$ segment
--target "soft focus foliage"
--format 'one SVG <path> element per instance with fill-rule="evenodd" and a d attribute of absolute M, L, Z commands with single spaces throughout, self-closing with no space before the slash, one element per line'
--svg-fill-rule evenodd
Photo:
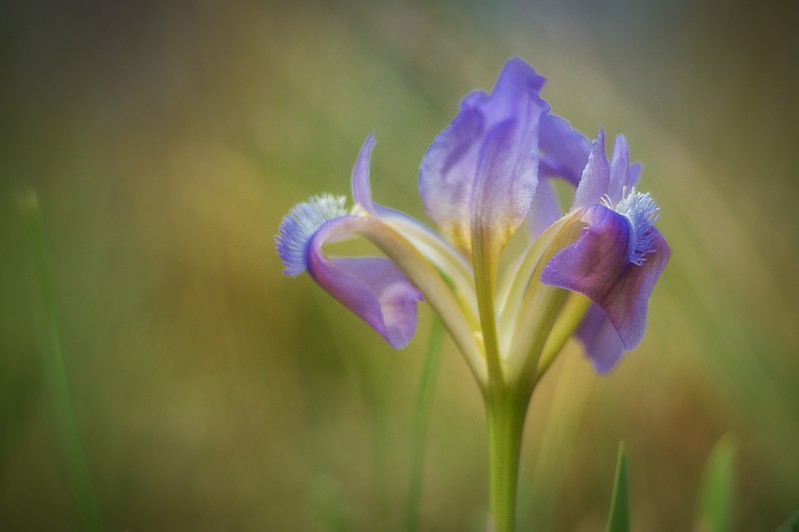
<path fill-rule="evenodd" d="M 29 237 L 16 200 L 21 190 L 36 188 L 43 212 L 69 382 L 104 527 L 110 530 L 273 530 L 388 529 L 402 523 L 410 477 L 412 417 L 430 313 L 422 304 L 419 335 L 404 351 L 394 352 L 380 337 L 306 278 L 285 279 L 271 240 L 287 208 L 321 190 L 346 195 L 353 161 L 364 137 L 374 128 L 381 142 L 371 164 L 375 198 L 424 219 L 416 187 L 417 168 L 428 145 L 455 113 L 458 97 L 475 87 L 490 88 L 504 59 L 518 54 L 549 77 L 543 96 L 585 134 L 624 131 L 664 216 L 657 224 L 674 251 L 650 302 L 648 336 L 610 376 L 597 378 L 575 344 L 568 347 L 538 388 L 529 413 L 520 484 L 519 528 L 602 530 L 607 513 L 618 440 L 627 442 L 632 530 L 682 530 L 691 528 L 705 460 L 721 434 L 730 431 L 738 441 L 735 522 L 744 530 L 774 529 L 797 509 L 799 489 L 799 393 L 799 294 L 795 156 L 799 118 L 796 13 L 777 7 L 684 2 L 539 2 L 488 7 L 452 3 L 301 3 L 59 2 L 42 0 L 0 6 L 0 107 L 0 239 L 0 529 L 74 529 L 77 517 L 56 433 L 62 405 L 53 398 L 39 332 L 45 319 L 30 262 Z M 450 341 L 445 343 L 432 409 L 420 511 L 423 530 L 480 530 L 484 525 L 487 465 L 481 402 L 465 364 Z"/>

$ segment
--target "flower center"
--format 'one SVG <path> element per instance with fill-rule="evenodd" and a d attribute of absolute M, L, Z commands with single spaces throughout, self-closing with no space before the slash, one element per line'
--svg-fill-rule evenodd
<path fill-rule="evenodd" d="M 292 276 L 297 276 L 306 270 L 308 245 L 311 239 L 321 226 L 328 221 L 349 214 L 345 207 L 346 197 L 325 194 L 311 198 L 293 207 L 280 223 L 278 234 L 275 240 L 279 255 L 283 262 L 284 274 Z"/>
<path fill-rule="evenodd" d="M 628 261 L 639 266 L 644 263 L 646 255 L 654 251 L 654 234 L 653 230 L 655 222 L 659 219 L 659 207 L 651 197 L 649 193 L 638 192 L 634 187 L 628 189 L 624 187 L 621 200 L 614 206 L 609 197 L 603 198 L 603 204 L 625 217 L 630 225 L 630 241 L 628 255 Z"/>

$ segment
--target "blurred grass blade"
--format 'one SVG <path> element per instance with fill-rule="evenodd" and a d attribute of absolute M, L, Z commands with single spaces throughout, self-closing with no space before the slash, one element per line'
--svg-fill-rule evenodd
<path fill-rule="evenodd" d="M 312 488 L 313 502 L 318 511 L 326 530 L 330 532 L 347 532 L 352 529 L 349 524 L 349 512 L 340 494 L 338 485 L 334 479 L 323 476 L 319 476 L 313 481 Z"/>
<path fill-rule="evenodd" d="M 623 442 L 620 442 L 619 447 L 616 472 L 607 527 L 607 532 L 629 532 L 629 511 L 628 488 L 628 477 L 626 451 Z"/>
<path fill-rule="evenodd" d="M 799 532 L 799 511 L 797 511 L 784 523 L 777 529 L 777 532 Z"/>
<path fill-rule="evenodd" d="M 37 194 L 30 190 L 20 198 L 19 205 L 24 216 L 29 237 L 31 262 L 38 288 L 38 308 L 42 314 L 39 322 L 42 357 L 53 413 L 56 419 L 60 451 L 66 465 L 81 524 L 80 530 L 97 531 L 102 529 L 100 516 L 82 443 L 76 414 L 70 388 L 66 365 L 62 348 L 55 292 L 46 245 L 43 220 Z"/>
<path fill-rule="evenodd" d="M 730 435 L 725 434 L 715 446 L 708 459 L 704 469 L 697 519 L 697 529 L 701 532 L 725 532 L 732 529 L 732 514 L 734 502 L 735 484 L 735 463 L 737 451 L 737 444 Z"/>
<path fill-rule="evenodd" d="M 406 522 L 406 531 L 411 532 L 418 530 L 419 518 L 419 504 L 421 492 L 424 450 L 430 413 L 430 407 L 444 334 L 443 324 L 438 318 L 434 318 L 432 325 L 421 376 L 414 417 L 415 418 L 412 448 L 411 474 Z"/>

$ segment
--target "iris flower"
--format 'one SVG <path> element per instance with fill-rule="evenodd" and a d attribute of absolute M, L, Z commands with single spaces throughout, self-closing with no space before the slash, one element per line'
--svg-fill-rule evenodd
<path fill-rule="evenodd" d="M 352 171 L 352 205 L 343 197 L 320 195 L 294 207 L 282 221 L 275 241 L 287 275 L 295 276 L 307 271 L 320 286 L 360 317 L 398 350 L 411 340 L 417 326 L 417 303 L 424 298 L 440 316 L 479 384 L 486 404 L 489 430 L 491 519 L 496 530 L 511 530 L 513 526 L 518 453 L 525 414 L 534 387 L 569 338 L 576 335 L 597 372 L 611 371 L 623 353 L 637 346 L 645 334 L 648 298 L 671 253 L 655 224 L 659 209 L 650 196 L 635 189 L 642 167 L 630 164 L 628 145 L 623 135 L 617 136 L 610 161 L 606 156 L 603 130 L 592 143 L 555 114 L 539 94 L 546 80 L 519 58 L 506 62 L 490 95 L 478 90 L 464 97 L 454 121 L 432 142 L 420 165 L 418 186 L 424 207 L 438 231 L 398 211 L 373 202 L 368 173 L 375 135 L 367 137 Z M 334 257 L 325 252 L 325 243 L 355 237 L 367 238 L 383 255 L 368 257 Z M 558 178 L 575 187 L 573 203 L 566 213 L 560 205 L 552 182 Z M 524 230 L 527 243 L 517 256 L 500 259 L 512 235 Z"/>

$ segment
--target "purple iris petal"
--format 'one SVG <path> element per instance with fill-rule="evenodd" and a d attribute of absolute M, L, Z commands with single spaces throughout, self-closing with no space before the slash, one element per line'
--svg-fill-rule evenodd
<path fill-rule="evenodd" d="M 625 187 L 631 186 L 630 181 L 629 147 L 624 135 L 620 134 L 616 137 L 610 165 L 610 175 L 609 186 L 607 194 L 615 203 L 621 200 Z"/>
<path fill-rule="evenodd" d="M 624 347 L 615 329 L 605 314 L 599 307 L 592 303 L 576 332 L 577 336 L 584 345 L 586 353 L 596 371 L 602 374 L 610 372 L 619 361 L 624 351 Z"/>
<path fill-rule="evenodd" d="M 608 193 L 610 182 L 610 168 L 605 153 L 604 130 L 600 129 L 597 139 L 593 142 L 591 151 L 585 168 L 582 173 L 581 179 L 575 193 L 572 209 L 575 210 L 584 206 L 599 203 L 604 195 Z"/>
<path fill-rule="evenodd" d="M 328 221 L 322 225 L 310 240 L 308 250 L 308 271 L 325 290 L 369 324 L 396 349 L 404 347 L 413 336 L 417 323 L 417 301 L 424 299 L 422 294 L 390 260 L 375 257 L 359 258 L 335 258 L 326 256 L 322 249 L 324 242 L 335 235 L 351 233 L 360 221 L 350 215 Z"/>
<path fill-rule="evenodd" d="M 603 205 L 594 204 L 586 207 L 577 215 L 587 224 L 576 242 L 558 252 L 542 270 L 541 279 L 543 283 L 584 294 L 603 310 L 614 327 L 625 349 L 629 350 L 635 347 L 643 338 L 646 326 L 647 303 L 655 283 L 666 265 L 671 252 L 665 241 L 654 227 L 649 227 L 650 234 L 642 235 L 650 239 L 652 247 L 647 253 L 641 266 L 630 262 L 631 247 L 636 243 L 631 241 L 632 226 L 627 216 L 618 213 Z"/>
<path fill-rule="evenodd" d="M 375 214 L 378 209 L 382 209 L 381 207 L 373 203 L 369 176 L 370 172 L 370 163 L 372 151 L 376 142 L 374 132 L 371 132 L 365 141 L 359 153 L 354 166 L 352 174 L 352 189 L 353 199 L 365 209 L 368 213 Z"/>
<path fill-rule="evenodd" d="M 538 95 L 545 80 L 518 57 L 506 63 L 490 96 L 478 91 L 469 95 L 461 102 L 461 110 L 449 127 L 439 134 L 428 150 L 420 166 L 419 189 L 427 213 L 459 248 L 465 251 L 471 250 L 471 229 L 478 224 L 493 235 L 507 236 L 518 227 L 527 215 L 537 182 L 538 138 L 539 118 L 549 107 Z"/>
<path fill-rule="evenodd" d="M 567 121 L 555 115 L 547 114 L 541 118 L 540 131 L 540 146 L 542 153 L 539 165 L 539 177 L 561 177 L 577 187 L 591 150 L 591 143 L 580 133 L 573 129 Z"/>
<path fill-rule="evenodd" d="M 630 166 L 629 171 L 629 179 L 628 184 L 631 186 L 635 186 L 638 182 L 640 178 L 643 168 L 642 164 L 640 162 L 636 162 Z"/>
<path fill-rule="evenodd" d="M 550 179 L 540 179 L 537 186 L 530 210 L 530 222 L 529 229 L 535 239 L 548 227 L 562 216 L 563 212 L 556 194 Z"/>

